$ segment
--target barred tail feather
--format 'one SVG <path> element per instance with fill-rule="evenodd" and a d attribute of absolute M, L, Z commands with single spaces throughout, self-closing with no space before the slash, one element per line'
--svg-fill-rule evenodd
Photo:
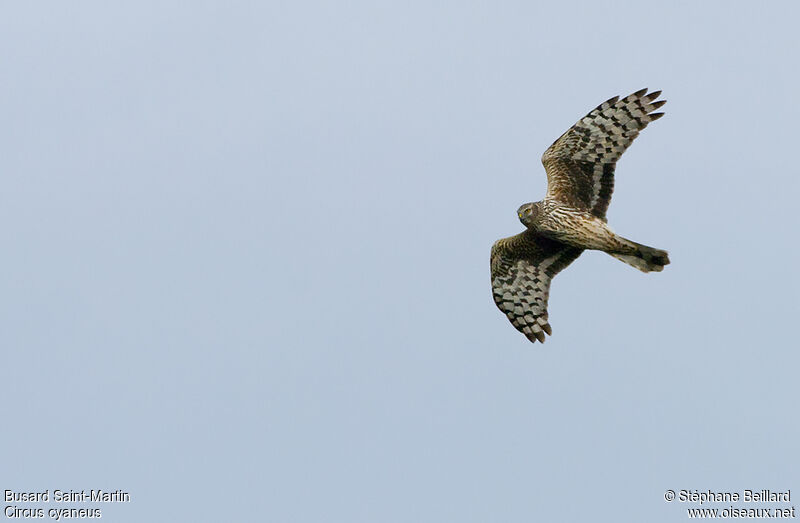
<path fill-rule="evenodd" d="M 668 255 L 666 251 L 639 244 L 634 242 L 629 242 L 635 247 L 637 252 L 634 254 L 622 254 L 612 253 L 611 255 L 629 265 L 634 267 L 643 272 L 660 272 L 670 263 Z"/>

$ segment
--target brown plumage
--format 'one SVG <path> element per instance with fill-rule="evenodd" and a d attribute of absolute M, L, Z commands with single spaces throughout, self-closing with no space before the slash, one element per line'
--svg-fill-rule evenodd
<path fill-rule="evenodd" d="M 614 185 L 614 172 L 617 161 L 645 126 L 664 115 L 652 112 L 666 102 L 657 100 L 660 90 L 647 95 L 647 89 L 642 89 L 621 100 L 616 96 L 600 105 L 575 124 L 547 149 L 542 158 L 548 181 L 547 192 L 543 201 L 525 204 L 518 209 L 518 217 L 527 228 L 523 233 L 496 241 L 491 250 L 491 277 L 494 301 L 515 327 L 531 341 L 545 342 L 545 334 L 552 334 L 548 320 L 547 303 L 551 279 L 587 249 L 601 250 L 644 272 L 661 271 L 669 262 L 667 252 L 630 241 L 615 234 L 606 224 L 606 215 Z"/>

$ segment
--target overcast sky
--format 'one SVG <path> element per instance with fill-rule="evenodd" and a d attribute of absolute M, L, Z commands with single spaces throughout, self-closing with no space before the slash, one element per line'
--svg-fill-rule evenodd
<path fill-rule="evenodd" d="M 798 296 L 798 59 L 797 2 L 707 2 L 156 2 L 5 2 L 0 9 L 0 242 L 0 321 L 2 421 L 0 491 L 121 490 L 131 493 L 130 504 L 5 503 L 23 508 L 101 508 L 108 522 L 231 521 L 368 523 L 590 521 L 682 522 L 698 503 L 664 502 L 665 490 L 793 490 L 793 502 L 752 506 L 786 508 L 800 500 Z M 644 87 L 664 90 L 666 116 L 646 129 L 619 162 L 608 223 L 623 236 L 669 251 L 672 263 L 663 273 L 643 274 L 603 253 L 587 252 L 554 280 L 549 303 L 553 337 L 533 346 L 494 308 L 489 285 L 489 248 L 496 239 L 521 232 L 516 207 L 544 196 L 545 175 L 538 158 L 554 139 L 601 101 Z"/>

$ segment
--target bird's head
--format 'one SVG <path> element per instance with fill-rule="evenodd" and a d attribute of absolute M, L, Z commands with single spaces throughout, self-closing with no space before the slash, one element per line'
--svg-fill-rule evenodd
<path fill-rule="evenodd" d="M 533 203 L 527 203 L 520 206 L 517 212 L 519 218 L 523 225 L 524 225 L 528 228 L 535 228 L 535 223 L 540 211 L 538 201 Z"/>

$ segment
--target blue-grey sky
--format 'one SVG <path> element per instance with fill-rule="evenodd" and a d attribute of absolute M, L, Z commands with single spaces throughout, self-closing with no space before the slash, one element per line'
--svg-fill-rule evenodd
<path fill-rule="evenodd" d="M 797 139 L 800 6 L 794 2 L 613 2 L 5 2 L 0 9 L 0 224 L 0 342 L 3 360 L 0 489 L 22 491 L 102 489 L 130 491 L 131 504 L 102 505 L 104 521 L 161 521 L 378 522 L 684 521 L 692 504 L 663 501 L 666 489 L 800 491 L 798 396 L 798 194 Z M 608 223 L 625 237 L 668 250 L 673 263 L 663 273 L 643 274 L 602 253 L 587 252 L 554 280 L 549 303 L 554 334 L 545 345 L 532 345 L 494 308 L 489 287 L 489 249 L 494 239 L 518 233 L 517 206 L 544 196 L 545 176 L 538 158 L 552 141 L 599 102 L 644 87 L 664 90 L 666 116 L 646 129 L 620 161 Z"/>

